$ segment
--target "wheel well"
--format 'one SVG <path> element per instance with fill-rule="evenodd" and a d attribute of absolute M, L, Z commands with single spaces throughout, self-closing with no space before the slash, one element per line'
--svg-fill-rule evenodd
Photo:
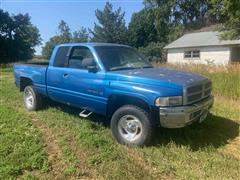
<path fill-rule="evenodd" d="M 107 116 L 110 118 L 116 110 L 122 106 L 127 105 L 134 105 L 143 109 L 147 112 L 150 113 L 150 108 L 148 104 L 143 100 L 139 98 L 123 95 L 113 95 L 109 98 L 108 102 L 107 111 Z"/>
<path fill-rule="evenodd" d="M 23 91 L 25 87 L 29 85 L 33 85 L 33 83 L 31 79 L 30 78 L 22 77 L 20 79 L 20 91 Z"/>

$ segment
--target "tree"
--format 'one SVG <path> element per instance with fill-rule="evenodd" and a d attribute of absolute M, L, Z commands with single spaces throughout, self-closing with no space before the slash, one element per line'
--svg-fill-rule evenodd
<path fill-rule="evenodd" d="M 155 9 L 158 13 L 156 14 L 165 14 L 160 16 L 156 15 L 157 22 L 165 22 L 172 27 L 177 26 L 183 26 L 187 30 L 192 30 L 211 25 L 216 24 L 220 24 L 219 30 L 223 31 L 222 36 L 223 39 L 240 39 L 240 1 L 238 0 L 177 0 L 179 1 L 173 0 L 144 0 L 145 8 L 150 9 Z"/>
<path fill-rule="evenodd" d="M 146 46 L 151 42 L 156 42 L 157 40 L 157 30 L 155 24 L 155 15 L 153 11 L 151 9 L 149 10 L 144 9 L 137 13 L 135 13 L 133 14 L 130 22 L 128 28 L 128 33 L 129 43 L 133 46 L 137 47 L 137 48 L 141 47 Z"/>
<path fill-rule="evenodd" d="M 10 41 L 12 41 L 12 37 L 11 33 L 13 28 L 13 21 L 8 13 L 1 10 L 0 11 L 0 55 L 1 63 L 8 61 L 9 61 L 8 52 L 8 48 L 10 44 Z"/>
<path fill-rule="evenodd" d="M 61 20 L 58 26 L 58 36 L 61 36 L 64 42 L 70 42 L 72 38 L 72 36 L 70 28 L 67 23 L 63 20 Z"/>
<path fill-rule="evenodd" d="M 220 29 L 223 31 L 222 37 L 225 39 L 240 39 L 240 1 L 238 0 L 164 0 L 144 0 L 145 8 L 138 13 L 134 13 L 129 24 L 128 35 L 130 44 L 138 48 L 144 54 L 149 57 L 163 59 L 164 57 L 164 53 L 162 49 L 165 45 L 175 40 L 187 31 L 192 31 L 207 26 L 219 24 L 223 24 Z"/>
<path fill-rule="evenodd" d="M 214 24 L 223 23 L 226 19 L 222 12 L 223 12 L 224 5 L 223 0 L 208 0 L 207 3 L 206 23 L 207 25 L 210 24 Z"/>
<path fill-rule="evenodd" d="M 63 20 L 62 19 L 59 23 L 57 31 L 57 35 L 54 36 L 47 41 L 42 49 L 42 55 L 44 58 L 49 59 L 55 46 L 62 43 L 67 43 L 71 42 L 72 38 L 72 36 L 70 28 L 67 23 Z"/>
<path fill-rule="evenodd" d="M 70 41 L 65 41 L 67 40 L 62 37 L 64 36 L 56 36 L 58 35 L 54 36 L 51 38 L 50 39 L 50 40 L 46 42 L 44 47 L 42 49 L 42 56 L 46 59 L 50 59 L 52 52 L 55 46 L 62 43 L 67 43 Z"/>
<path fill-rule="evenodd" d="M 14 21 L 16 26 L 14 30 L 14 34 L 13 37 L 14 41 L 14 45 L 16 53 L 15 55 L 17 59 L 22 60 L 30 59 L 34 53 L 35 52 L 34 47 L 39 44 L 40 44 L 40 38 L 39 29 L 38 31 L 37 27 L 33 26 L 30 21 L 30 16 L 27 14 L 24 15 L 20 14 L 15 16 L 14 17 Z"/>
<path fill-rule="evenodd" d="M 145 47 L 141 47 L 140 46 L 139 51 L 146 56 L 149 60 L 154 61 L 163 61 L 165 59 L 164 55 L 165 55 L 162 51 L 162 50 L 165 45 L 165 43 L 151 42 L 146 46 Z"/>
<path fill-rule="evenodd" d="M 130 44 L 138 48 L 142 53 L 148 57 L 156 59 L 157 57 L 161 60 L 164 56 L 162 52 L 162 48 L 171 40 L 182 35 L 183 29 L 172 17 L 172 7 L 174 1 L 170 0 L 165 0 L 155 1 L 151 0 L 149 1 L 145 1 L 145 8 L 139 12 L 134 14 L 131 19 L 128 30 L 130 35 L 128 35 Z"/>
<path fill-rule="evenodd" d="M 49 39 L 50 40 L 46 42 L 42 50 L 42 56 L 47 59 L 49 59 L 55 46 L 59 44 L 66 43 L 74 42 L 77 43 L 81 42 L 85 42 L 89 41 L 89 34 L 86 28 L 82 27 L 77 31 L 75 31 L 72 33 L 70 28 L 67 23 L 63 20 L 62 19 L 59 23 L 57 31 L 57 34 Z"/>
<path fill-rule="evenodd" d="M 158 17 L 157 17 L 160 23 L 163 19 L 165 23 L 170 24 L 179 25 L 183 25 L 187 28 L 198 28 L 199 26 L 203 26 L 205 22 L 206 15 L 208 8 L 207 4 L 207 0 L 178 0 L 180 1 L 172 0 L 145 0 L 144 3 L 146 8 L 156 9 Z"/>
<path fill-rule="evenodd" d="M 222 38 L 225 39 L 229 39 L 231 40 L 236 39 L 240 39 L 240 2 L 239 0 L 234 0 L 228 1 L 230 0 L 225 0 L 223 1 L 224 3 L 223 10 L 223 14 L 226 18 L 226 20 L 223 24 L 223 25 L 220 30 L 223 31 Z"/>
<path fill-rule="evenodd" d="M 72 37 L 72 41 L 77 43 L 80 42 L 88 42 L 89 40 L 89 34 L 86 28 L 82 27 L 81 27 L 79 31 L 74 31 Z"/>
<path fill-rule="evenodd" d="M 124 11 L 122 14 L 121 8 L 119 8 L 115 11 L 113 11 L 113 5 L 108 2 L 107 2 L 103 10 L 104 11 L 102 11 L 98 9 L 96 10 L 95 14 L 99 23 L 100 24 L 95 24 L 93 31 L 90 31 L 93 36 L 92 41 L 106 42 L 111 43 L 127 43 L 127 28 L 125 24 L 124 15 L 125 15 Z"/>
<path fill-rule="evenodd" d="M 22 14 L 14 15 L 10 16 L 7 12 L 0 10 L 0 55 L 1 63 L 4 63 L 30 59 L 33 55 L 35 51 L 34 48 L 35 46 L 40 44 L 41 39 L 40 37 L 39 30 L 31 23 L 31 19 L 29 15 L 27 14 Z"/>

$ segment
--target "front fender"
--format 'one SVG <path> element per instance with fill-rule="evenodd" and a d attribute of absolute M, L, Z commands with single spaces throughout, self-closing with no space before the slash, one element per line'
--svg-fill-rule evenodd
<path fill-rule="evenodd" d="M 124 81 L 110 81 L 109 84 L 108 89 L 107 87 L 106 92 L 107 96 L 109 96 L 112 94 L 118 94 L 130 96 L 135 97 L 141 99 L 146 102 L 147 102 L 149 106 L 154 106 L 155 104 L 155 99 L 159 97 L 173 96 L 177 96 L 182 95 L 182 89 L 174 89 L 165 87 L 161 87 L 161 85 L 157 86 L 149 85 L 147 85 L 136 83 Z"/>

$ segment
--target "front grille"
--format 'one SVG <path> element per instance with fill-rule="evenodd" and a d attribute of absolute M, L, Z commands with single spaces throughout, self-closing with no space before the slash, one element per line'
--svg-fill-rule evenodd
<path fill-rule="evenodd" d="M 187 89 L 188 93 L 194 93 L 202 90 L 203 86 L 203 84 L 200 84 L 200 85 L 188 87 Z"/>
<path fill-rule="evenodd" d="M 201 100 L 211 95 L 212 84 L 211 81 L 206 81 L 199 83 L 190 86 L 185 89 L 184 99 L 184 103 L 185 105 L 200 101 Z"/>
<path fill-rule="evenodd" d="M 195 101 L 197 99 L 201 99 L 202 95 L 202 92 L 199 93 L 194 95 L 191 95 L 187 96 L 187 101 L 190 102 Z"/>

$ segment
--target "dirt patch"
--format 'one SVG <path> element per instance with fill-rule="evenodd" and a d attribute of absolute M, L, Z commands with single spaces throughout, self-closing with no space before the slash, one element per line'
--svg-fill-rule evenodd
<path fill-rule="evenodd" d="M 68 165 L 64 162 L 62 158 L 62 154 L 57 137 L 56 136 L 50 128 L 44 123 L 40 120 L 35 117 L 34 113 L 30 112 L 27 112 L 27 113 L 20 108 L 16 109 L 21 112 L 25 112 L 32 120 L 32 124 L 41 132 L 41 135 L 44 145 L 45 152 L 47 153 L 49 165 L 49 169 L 47 172 L 43 172 L 38 170 L 33 170 L 29 171 L 29 170 L 24 171 L 22 175 L 16 179 L 20 179 L 25 176 L 30 175 L 41 178 L 42 179 L 65 179 L 66 177 L 65 173 L 63 172 L 67 169 Z"/>
<path fill-rule="evenodd" d="M 124 147 L 125 151 L 126 151 L 128 156 L 133 162 L 134 163 L 138 166 L 142 168 L 143 171 L 148 172 L 151 176 L 151 178 L 156 179 L 154 178 L 159 178 L 160 175 L 162 177 L 159 179 L 165 180 L 169 180 L 176 179 L 170 176 L 166 176 L 159 174 L 157 167 L 156 167 L 152 165 L 147 162 L 146 161 L 141 153 L 136 151 L 135 149 L 131 149 L 127 147 Z"/>
<path fill-rule="evenodd" d="M 240 160 L 240 137 L 238 137 L 236 138 L 219 150 L 220 153 L 227 154 L 234 157 L 235 158 L 239 160 Z"/>
<path fill-rule="evenodd" d="M 4 75 L 0 73 L 0 80 L 3 81 L 6 79 L 9 81 L 9 80 L 13 80 L 14 78 L 12 76 L 8 75 Z"/>
<path fill-rule="evenodd" d="M 27 175 L 32 175 L 38 177 L 43 177 L 47 179 L 83 179 L 103 179 L 99 173 L 97 173 L 96 169 L 93 168 L 87 165 L 87 161 L 90 155 L 88 154 L 86 149 L 81 147 L 80 146 L 74 137 L 70 135 L 66 142 L 67 143 L 69 147 L 76 156 L 80 163 L 78 163 L 76 168 L 80 170 L 81 174 L 77 175 L 77 177 L 76 178 L 76 174 L 68 175 L 65 174 L 65 170 L 71 165 L 63 160 L 63 155 L 60 146 L 60 144 L 58 136 L 62 136 L 63 135 L 59 132 L 63 132 L 67 131 L 64 129 L 60 129 L 58 134 L 55 132 L 45 124 L 42 120 L 38 119 L 34 113 L 35 112 L 27 112 L 22 109 L 23 108 L 18 108 L 17 107 L 18 111 L 22 111 L 26 113 L 32 120 L 33 125 L 41 132 L 43 141 L 44 143 L 44 148 L 48 156 L 48 160 L 50 164 L 50 169 L 48 172 L 44 173 L 36 170 L 34 171 L 27 171 L 23 172 L 23 175 L 19 178 L 23 177 Z"/>
<path fill-rule="evenodd" d="M 45 149 L 47 154 L 48 154 L 48 159 L 50 164 L 51 170 L 50 174 L 55 178 L 53 179 L 64 179 L 65 175 L 64 176 L 64 171 L 67 167 L 66 163 L 62 160 L 61 156 L 62 156 L 58 140 L 50 128 L 43 123 L 39 120 L 31 116 L 32 118 L 33 125 L 39 129 L 41 131 Z"/>
<path fill-rule="evenodd" d="M 10 77 L 9 75 L 2 75 L 0 72 L 0 79 L 2 79 Z"/>
<path fill-rule="evenodd" d="M 127 153 L 127 154 L 130 158 L 131 159 L 139 166 L 144 170 L 148 172 L 152 172 L 153 175 L 154 173 L 157 169 L 157 168 L 153 166 L 146 162 L 140 153 L 133 149 L 127 148 L 129 147 L 124 147 L 124 148 Z"/>
<path fill-rule="evenodd" d="M 104 179 L 97 171 L 97 170 L 89 166 L 87 160 L 88 162 L 89 157 L 91 156 L 85 148 L 80 146 L 75 137 L 69 136 L 68 141 L 69 147 L 70 147 L 72 151 L 80 161 L 80 163 L 78 163 L 77 168 L 81 170 L 83 173 L 81 178 L 84 179 Z"/>
<path fill-rule="evenodd" d="M 53 175 L 53 179 L 65 179 L 66 177 L 65 173 L 64 172 L 68 167 L 68 163 L 66 164 L 62 159 L 62 152 L 60 148 L 60 144 L 58 136 L 60 136 L 63 134 L 56 133 L 51 130 L 45 123 L 35 117 L 34 118 L 32 114 L 30 114 L 31 119 L 32 117 L 33 125 L 35 126 L 41 131 L 43 139 L 45 143 L 45 148 L 48 155 L 48 159 L 50 163 L 51 167 L 50 176 L 51 178 Z M 67 177 L 69 179 L 73 179 L 77 178 L 82 179 L 104 179 L 97 173 L 96 169 L 89 167 L 87 162 L 89 155 L 85 149 L 78 144 L 76 140 L 73 136 L 69 135 L 68 140 L 67 138 L 66 142 L 71 150 L 77 158 L 79 161 L 76 168 L 82 173 L 78 174 L 79 175 L 73 174 Z M 66 132 L 66 130 L 64 129 L 60 129 L 59 132 Z"/>

